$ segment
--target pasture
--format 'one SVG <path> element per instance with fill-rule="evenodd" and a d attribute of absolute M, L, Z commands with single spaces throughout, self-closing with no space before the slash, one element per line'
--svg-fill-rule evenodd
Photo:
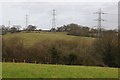
<path fill-rule="evenodd" d="M 74 41 L 72 40 L 81 41 L 85 41 L 89 43 L 93 42 L 91 41 L 95 39 L 94 38 L 90 38 L 86 37 L 75 36 L 67 35 L 67 33 L 65 32 L 48 32 L 34 33 L 24 33 L 20 32 L 22 33 L 15 33 L 13 34 L 9 33 L 5 35 L 3 35 L 3 38 L 8 38 L 8 39 L 12 37 L 18 37 L 22 38 L 26 45 L 31 45 L 35 43 L 35 42 L 47 40 L 51 41 L 58 40 L 66 40 L 67 41 L 71 40 Z"/>
<path fill-rule="evenodd" d="M 3 73 L 2 71 L 3 78 L 118 78 L 118 68 L 101 67 L 83 66 L 78 66 L 58 65 L 42 64 L 38 64 L 22 63 L 4 63 L 2 64 L 3 68 Z"/>

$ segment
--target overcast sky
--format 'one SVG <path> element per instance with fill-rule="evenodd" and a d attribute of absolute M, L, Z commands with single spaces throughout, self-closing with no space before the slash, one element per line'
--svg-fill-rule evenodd
<path fill-rule="evenodd" d="M 90 27 L 92 27 L 97 26 L 97 22 L 93 20 L 98 18 L 98 15 L 93 13 L 96 12 L 101 8 L 102 12 L 107 13 L 107 14 L 102 15 L 102 18 L 106 20 L 101 24 L 107 29 L 116 29 L 118 26 L 118 3 L 116 2 L 4 2 L 6 3 L 2 3 L 1 9 L 2 15 L 2 19 L 0 25 L 3 24 L 7 26 L 9 20 L 11 23 L 11 25 L 22 25 L 20 26 L 25 27 L 25 15 L 28 14 L 28 20 L 29 24 L 32 24 L 37 26 L 38 28 L 43 29 L 50 29 L 52 25 L 52 10 L 55 9 L 56 11 L 56 27 L 59 27 L 66 24 L 75 23 L 80 25 L 84 25 Z"/>

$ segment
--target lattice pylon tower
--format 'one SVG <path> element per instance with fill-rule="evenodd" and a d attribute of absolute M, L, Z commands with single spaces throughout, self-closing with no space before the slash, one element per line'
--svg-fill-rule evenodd
<path fill-rule="evenodd" d="M 52 27 L 53 31 L 57 31 L 55 30 L 56 26 L 56 11 L 57 10 L 53 9 L 52 14 L 53 15 L 52 22 Z"/>
<path fill-rule="evenodd" d="M 97 34 L 99 37 L 101 33 L 102 35 L 103 30 L 102 32 L 103 25 L 102 27 L 102 21 L 104 21 L 104 19 L 102 19 L 102 14 L 106 14 L 102 12 L 100 8 L 98 12 L 95 12 L 95 14 L 98 14 L 98 19 L 95 20 L 98 21 L 97 30 L 98 30 Z"/>

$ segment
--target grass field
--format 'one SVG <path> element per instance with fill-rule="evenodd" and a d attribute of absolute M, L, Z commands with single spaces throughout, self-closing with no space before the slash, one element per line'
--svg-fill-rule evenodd
<path fill-rule="evenodd" d="M 83 37 L 77 36 L 66 35 L 66 32 L 54 32 L 56 33 L 52 32 L 48 32 L 34 33 L 24 33 L 20 32 L 22 33 L 18 33 L 10 34 L 12 33 L 6 34 L 2 37 L 4 38 L 17 37 L 18 37 L 22 38 L 24 41 L 26 45 L 30 45 L 38 41 L 47 40 L 52 40 L 50 41 L 59 40 L 71 40 L 74 41 L 72 40 L 81 41 L 85 41 L 89 43 L 91 43 L 92 40 L 94 40 L 94 38 Z"/>
<path fill-rule="evenodd" d="M 62 65 L 58 65 L 42 64 L 37 64 L 21 63 L 3 63 L 3 78 L 118 78 L 118 68 L 101 67 L 97 67 L 85 66 L 72 66 Z"/>

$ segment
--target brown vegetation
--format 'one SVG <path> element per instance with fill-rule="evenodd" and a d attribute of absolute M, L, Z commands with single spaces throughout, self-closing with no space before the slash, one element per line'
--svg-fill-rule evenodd
<path fill-rule="evenodd" d="M 100 66 L 106 66 L 115 67 L 119 67 L 118 62 L 118 40 L 117 35 L 111 32 L 107 32 L 103 34 L 105 35 L 101 37 L 95 40 L 96 41 L 92 44 L 89 44 L 86 42 L 82 40 L 81 41 L 75 40 L 55 40 L 54 42 L 51 40 L 46 40 L 37 42 L 34 44 L 28 47 L 24 46 L 23 39 L 22 39 L 18 37 L 14 37 L 7 39 L 3 39 L 3 58 L 10 58 L 18 60 L 18 62 L 21 60 L 25 60 L 28 62 L 38 61 L 36 62 L 39 63 L 43 63 L 60 64 L 75 65 Z"/>

